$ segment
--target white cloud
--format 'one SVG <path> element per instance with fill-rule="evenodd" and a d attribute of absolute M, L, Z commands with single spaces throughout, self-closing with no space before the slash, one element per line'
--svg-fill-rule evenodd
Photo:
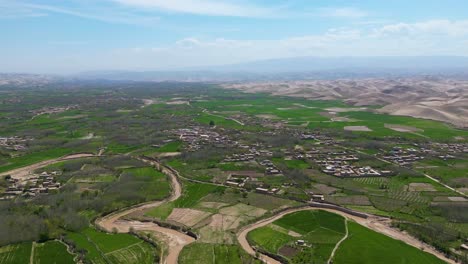
<path fill-rule="evenodd" d="M 159 17 L 150 16 L 127 12 L 106 9 L 98 5 L 86 6 L 79 6 L 72 8 L 64 8 L 64 7 L 48 5 L 23 2 L 14 2 L 2 1 L 0 0 L 0 18 L 14 18 L 32 16 L 45 16 L 52 13 L 69 15 L 86 19 L 95 20 L 110 23 L 132 24 L 145 25 L 153 25 L 159 21 Z M 4 14 L 10 14 L 8 16 Z"/>
<path fill-rule="evenodd" d="M 360 18 L 368 16 L 367 12 L 364 11 L 359 9 L 349 7 L 345 7 L 343 8 L 328 8 L 320 9 L 320 12 L 321 16 L 329 17 L 342 18 Z"/>
<path fill-rule="evenodd" d="M 433 35 L 446 35 L 454 37 L 464 36 L 468 35 L 468 20 L 451 21 L 449 20 L 431 20 L 427 21 L 414 23 L 399 23 L 386 25 L 382 27 L 375 30 L 374 32 L 377 36 L 400 35 Z"/>
<path fill-rule="evenodd" d="M 275 9 L 263 7 L 246 3 L 247 2 L 241 3 L 228 2 L 225 0 L 112 0 L 112 1 L 129 6 L 144 8 L 150 8 L 173 12 L 186 13 L 199 15 L 222 16 L 247 17 L 267 17 L 275 15 Z"/>

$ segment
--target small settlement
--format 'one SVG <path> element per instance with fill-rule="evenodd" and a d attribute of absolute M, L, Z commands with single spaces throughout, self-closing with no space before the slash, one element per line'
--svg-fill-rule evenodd
<path fill-rule="evenodd" d="M 20 196 L 28 198 L 37 196 L 37 195 L 50 193 L 58 191 L 62 184 L 56 181 L 56 177 L 62 173 L 59 171 L 54 171 L 50 173 L 44 172 L 38 174 L 34 174 L 30 175 L 27 179 L 23 181 L 7 176 L 6 179 L 8 186 L 5 192 L 0 196 L 0 200 L 8 200 L 13 199 Z"/>

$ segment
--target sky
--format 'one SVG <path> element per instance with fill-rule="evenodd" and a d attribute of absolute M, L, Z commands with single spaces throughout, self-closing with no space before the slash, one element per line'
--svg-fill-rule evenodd
<path fill-rule="evenodd" d="M 464 0 L 342 0 L 136 0 L 0 0 L 0 72 L 56 73 L 61 74 L 100 70 L 168 70 L 199 66 L 232 64 L 265 59 L 310 56 L 421 56 L 444 55 L 468 56 L 468 1 Z"/>

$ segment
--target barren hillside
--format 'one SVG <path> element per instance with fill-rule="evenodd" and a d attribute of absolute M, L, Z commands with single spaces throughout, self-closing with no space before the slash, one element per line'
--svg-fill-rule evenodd
<path fill-rule="evenodd" d="M 266 92 L 275 95 L 289 96 L 323 100 L 343 100 L 351 105 L 360 106 L 377 105 L 382 107 L 375 111 L 396 115 L 402 115 L 437 120 L 447 122 L 459 127 L 468 127 L 468 81 L 430 78 L 415 78 L 413 79 L 370 79 L 348 80 L 319 80 L 303 81 L 248 83 L 230 84 L 224 85 L 225 88 L 236 89 L 251 93 Z"/>

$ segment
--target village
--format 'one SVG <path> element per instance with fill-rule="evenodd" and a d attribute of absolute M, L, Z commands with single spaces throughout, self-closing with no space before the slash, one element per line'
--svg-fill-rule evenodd
<path fill-rule="evenodd" d="M 60 171 L 54 171 L 52 172 L 43 172 L 39 174 L 33 174 L 29 175 L 27 179 L 23 180 L 16 179 L 9 176 L 6 177 L 7 187 L 4 193 L 0 195 L 0 200 L 9 200 L 14 199 L 17 197 L 31 198 L 41 194 L 45 194 L 57 192 L 62 185 L 56 181 L 56 177 L 62 174 Z"/>
<path fill-rule="evenodd" d="M 31 113 L 35 116 L 46 114 L 55 114 L 64 112 L 69 110 L 78 108 L 78 105 L 67 105 L 69 106 L 51 107 L 44 107 L 39 109 L 31 110 L 30 113 Z"/>
<path fill-rule="evenodd" d="M 31 140 L 31 138 L 25 138 L 17 136 L 12 136 L 14 137 L 0 137 L 0 147 L 4 148 L 8 150 L 19 151 L 28 149 L 27 148 L 27 142 Z"/>

